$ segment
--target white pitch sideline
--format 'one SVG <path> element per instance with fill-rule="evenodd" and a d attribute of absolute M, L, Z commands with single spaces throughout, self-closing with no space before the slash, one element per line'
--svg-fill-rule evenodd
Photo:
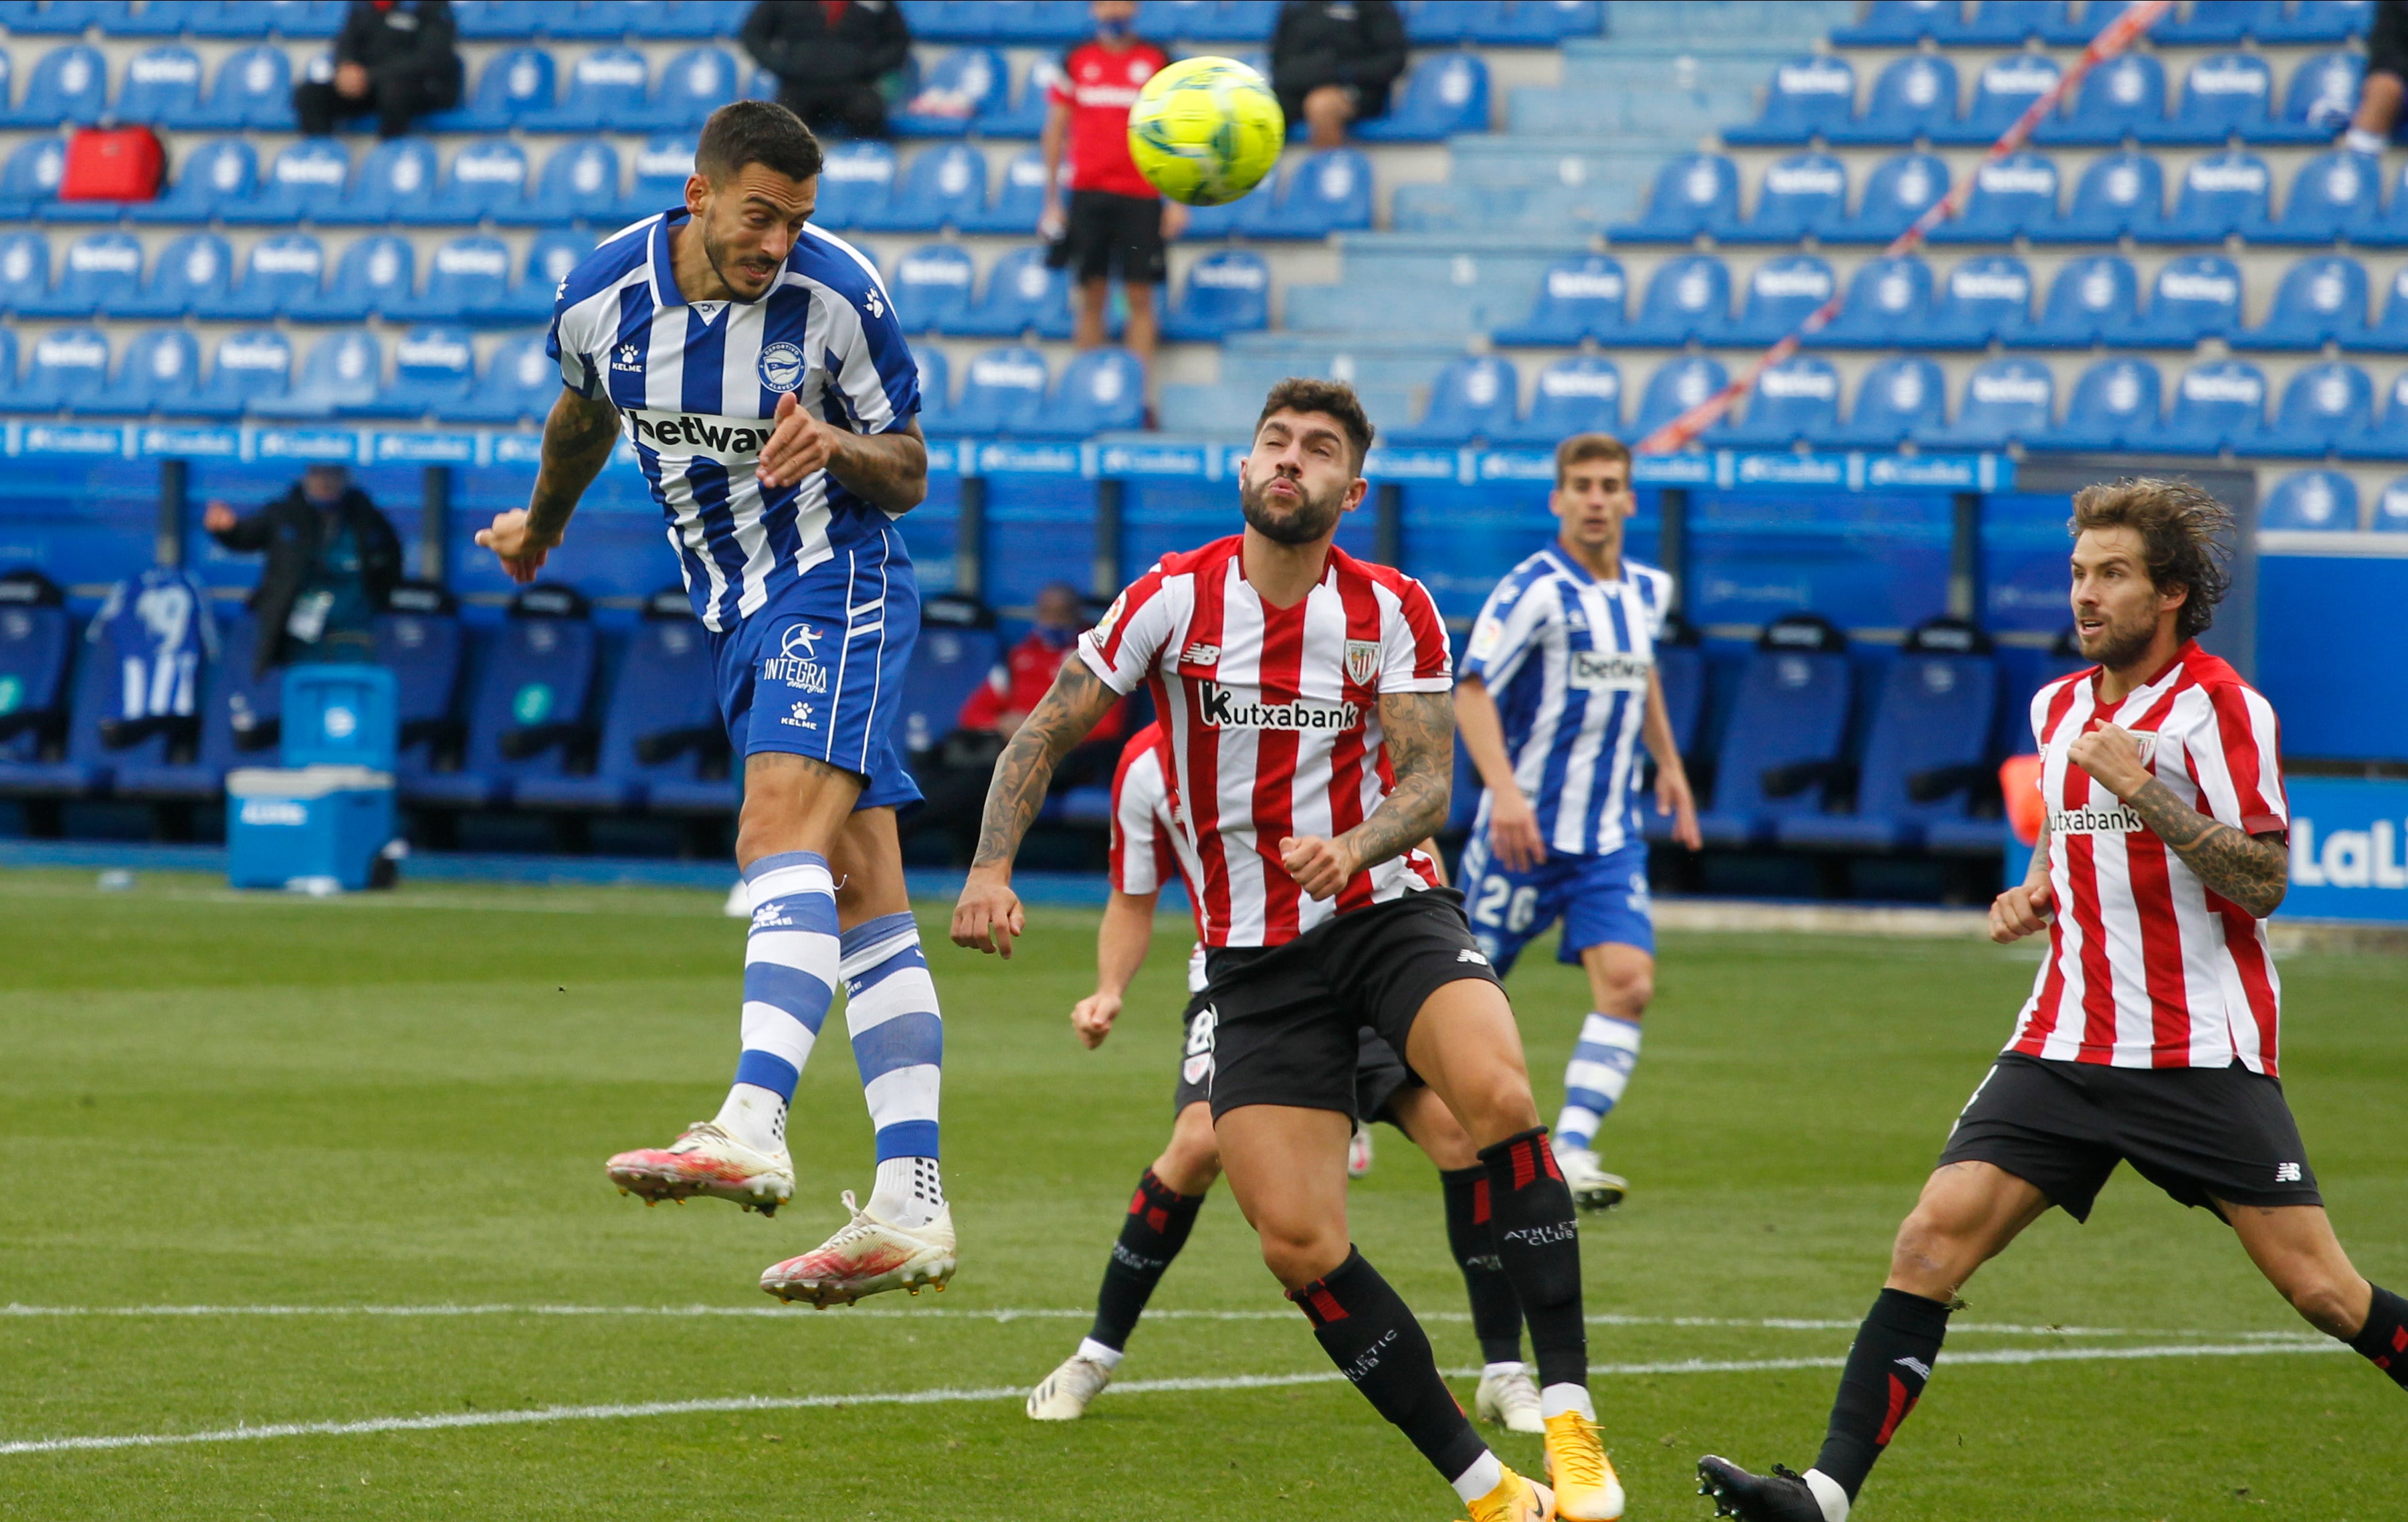
<path fill-rule="evenodd" d="M 347 1436 L 705 1414 L 1023 1400 L 1026 1388 L 1015 1386 L 789 1397 L 743 1397 L 370 1418 L 351 1421 L 275 1424 L 181 1433 L 92 1435 L 0 1443 L 0 1456 L 164 1447 L 319 1436 Z M 2264 1343 L 2100 1348 L 2034 1348 L 1968 1352 L 1943 1356 L 1948 1367 L 2185 1357 L 2243 1357 L 2348 1350 L 2329 1341 L 2294 1345 Z M 1591 1365 L 1591 1377 L 1624 1377 L 1841 1368 L 1843 1357 L 1718 1361 L 1707 1360 Z M 1160 1379 L 1115 1384 L 1105 1393 L 1116 1396 L 1270 1388 L 1337 1382 L 1342 1377 L 1334 1370 L 1303 1373 Z M 1446 1370 L 1451 1378 L 1476 1378 L 1479 1369 Z"/>

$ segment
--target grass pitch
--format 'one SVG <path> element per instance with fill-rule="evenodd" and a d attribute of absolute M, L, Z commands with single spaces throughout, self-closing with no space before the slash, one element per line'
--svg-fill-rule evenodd
<path fill-rule="evenodd" d="M 0 1518 L 1448 1518 L 1454 1498 L 1328 1367 L 1258 1262 L 1235 1208 L 1216 1197 L 1137 1338 L 1116 1387 L 1078 1425 L 1029 1424 L 1016 1396 L 1074 1345 L 1129 1186 L 1166 1134 L 1185 936 L 1168 921 L 1120 1032 L 1097 1054 L 1078 1048 L 1065 1015 L 1091 979 L 1092 915 L 1042 912 L 1009 967 L 942 945 L 940 905 L 924 913 L 949 1027 L 946 1161 L 965 1258 L 952 1291 L 822 1314 L 779 1308 L 753 1286 L 764 1265 L 811 1245 L 838 1222 L 837 1190 L 868 1185 L 869 1131 L 836 1018 L 796 1098 L 797 1202 L 770 1222 L 714 1202 L 646 1210 L 606 1185 L 600 1160 L 711 1112 L 733 1062 L 741 930 L 704 894 L 431 886 L 327 903 L 235 896 L 199 880 L 147 876 L 133 893 L 95 893 L 87 873 L 0 875 Z M 1705 1517 L 1689 1470 L 1700 1451 L 1804 1465 L 1818 1442 L 1838 1359 L 1882 1275 L 1889 1236 L 2030 982 L 2032 954 L 1981 945 L 1794 937 L 1669 937 L 1644 1061 L 1602 1150 L 1636 1185 L 1627 1208 L 1584 1229 L 1598 1400 L 1637 1519 Z M 2210 1216 L 2173 1206 L 2125 1171 L 2086 1228 L 2054 1213 L 1974 1283 L 1939 1374 L 1857 1513 L 1864 1519 L 2396 1518 L 2408 1408 L 2386 1380 L 2302 1331 Z M 2286 961 L 2288 1086 L 2344 1241 L 2377 1282 L 2408 1283 L 2408 1046 L 2401 961 L 2322 954 Z M 1355 1238 L 1420 1311 L 1450 1369 L 1477 1363 L 1427 1163 L 1383 1127 L 1377 1168 L 1354 1192 Z M 1586 998 L 1576 972 L 1534 956 L 1512 981 L 1546 1107 Z M 299 1434 L 116 1446 L 39 1446 L 63 1438 L 159 1439 L 293 1426 Z M 1533 1440 L 1498 1438 L 1508 1463 L 1536 1468 Z"/>

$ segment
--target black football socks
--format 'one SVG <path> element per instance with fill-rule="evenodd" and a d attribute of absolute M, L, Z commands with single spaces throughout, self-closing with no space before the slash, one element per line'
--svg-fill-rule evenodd
<path fill-rule="evenodd" d="M 1899 1289 L 1885 1288 L 1863 1322 L 1844 1366 L 1827 1436 L 1813 1469 L 1840 1486 L 1852 1502 L 1879 1456 L 1919 1399 L 1942 1344 L 1951 1306 Z"/>
<path fill-rule="evenodd" d="M 1465 1279 L 1474 1331 L 1484 1362 L 1491 1364 L 1521 1361 L 1521 1308 L 1498 1253 L 1491 1228 L 1490 1180 L 1485 1165 L 1440 1172 L 1449 1247 Z"/>
<path fill-rule="evenodd" d="M 1538 1127 L 1479 1152 L 1487 1174 L 1492 1230 L 1502 1267 L 1527 1325 L 1545 1414 L 1556 1414 L 1550 1391 L 1566 1385 L 1585 1392 L 1587 1367 L 1578 1238 L 1572 1198 L 1553 1155 L 1545 1127 Z"/>
<path fill-rule="evenodd" d="M 1121 1352 L 1164 1273 L 1186 1242 L 1206 1196 L 1183 1196 L 1169 1190 L 1149 1168 L 1139 1182 L 1107 1266 L 1098 1297 L 1096 1315 L 1089 1340 L 1114 1354 Z"/>
<path fill-rule="evenodd" d="M 1323 1349 L 1340 1371 L 1452 1484 L 1484 1467 L 1489 1452 L 1440 1374 L 1429 1341 L 1404 1301 L 1358 1251 L 1350 1250 L 1347 1259 L 1330 1274 L 1287 1295 L 1306 1314 Z"/>
<path fill-rule="evenodd" d="M 2372 1301 L 2366 1324 L 2356 1337 L 2347 1340 L 2350 1346 L 2403 1386 L 2408 1389 L 2408 1299 L 2376 1285 L 2372 1285 Z"/>

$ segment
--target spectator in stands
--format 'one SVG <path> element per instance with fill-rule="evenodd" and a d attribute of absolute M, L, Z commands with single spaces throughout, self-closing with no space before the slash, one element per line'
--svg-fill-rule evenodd
<path fill-rule="evenodd" d="M 1323 150 L 1343 144 L 1348 124 L 1385 114 L 1392 85 L 1405 68 L 1409 49 L 1403 22 L 1393 0 L 1286 0 L 1278 15 L 1271 48 L 1272 85 L 1292 128 L 1300 121 L 1309 124 L 1311 146 Z"/>
<path fill-rule="evenodd" d="M 339 465 L 312 465 L 286 494 L 245 516 L 220 500 L 208 504 L 203 525 L 221 545 L 236 553 L 265 552 L 267 559 L 260 581 L 248 602 L 261 633 L 257 642 L 257 671 L 295 661 L 366 660 L 372 654 L 372 623 L 403 572 L 401 544 L 390 523 Z"/>
<path fill-rule="evenodd" d="M 1049 241 L 1048 264 L 1071 269 L 1077 291 L 1074 344 L 1082 349 L 1105 345 L 1111 276 L 1119 273 L 1125 303 L 1125 345 L 1151 375 L 1159 329 L 1154 292 L 1167 276 L 1167 243 L 1184 231 L 1186 208 L 1163 198 L 1138 170 L 1127 147 L 1127 116 L 1144 82 L 1170 62 L 1163 49 L 1134 36 L 1135 0 L 1093 0 L 1094 37 L 1069 50 L 1049 90 L 1049 112 L 1041 141 L 1047 190 L 1039 231 Z M 1069 192 L 1067 211 L 1062 201 L 1063 164 L 1067 151 Z"/>
<path fill-rule="evenodd" d="M 450 0 L 352 0 L 336 45 L 332 79 L 311 78 L 294 87 L 294 108 L 304 135 L 331 135 L 337 120 L 376 113 L 381 138 L 404 136 L 415 118 L 458 105 L 463 75 Z"/>
<path fill-rule="evenodd" d="M 2377 0 L 2368 37 L 2368 59 L 2358 109 L 2342 142 L 2351 151 L 2380 156 L 2400 119 L 2404 96 L 2408 96 L 2408 0 Z"/>
<path fill-rule="evenodd" d="M 907 64 L 911 37 L 900 7 L 892 0 L 758 0 L 742 27 L 741 39 L 752 58 L 780 79 L 779 100 L 816 132 L 834 126 L 854 138 L 882 138 L 887 135 L 887 108 L 880 82 Z"/>
<path fill-rule="evenodd" d="M 995 762 L 1004 746 L 1040 701 L 1090 621 L 1080 592 L 1068 582 L 1054 582 L 1039 592 L 1034 626 L 966 700 L 957 718 L 958 728 L 917 769 L 926 802 L 904 826 L 907 836 L 934 828 L 952 835 L 962 862 L 972 853 Z M 1053 794 L 1111 778 L 1125 734 L 1126 704 L 1117 704 L 1085 739 L 1066 756 L 1048 788 Z"/>

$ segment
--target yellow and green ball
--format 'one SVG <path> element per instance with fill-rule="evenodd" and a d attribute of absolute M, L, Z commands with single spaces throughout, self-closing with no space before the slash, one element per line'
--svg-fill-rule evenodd
<path fill-rule="evenodd" d="M 1164 194 L 1183 203 L 1210 206 L 1231 202 L 1251 191 L 1276 163 L 1284 142 L 1285 122 L 1279 103 L 1262 76 L 1240 61 L 1207 55 L 1180 61 L 1154 75 L 1142 88 L 1129 114 L 1128 141 L 1137 168 Z"/>

